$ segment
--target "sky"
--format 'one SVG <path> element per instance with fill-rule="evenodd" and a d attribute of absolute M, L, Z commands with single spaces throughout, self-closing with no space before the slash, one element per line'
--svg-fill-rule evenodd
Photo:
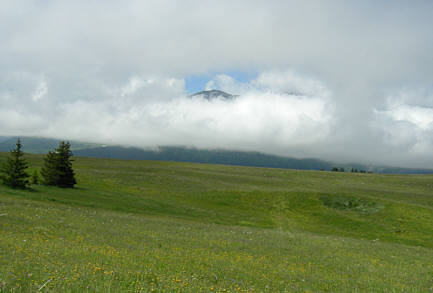
<path fill-rule="evenodd" d="M 350 1 L 289 1 L 221 0 L 217 1 L 167 0 L 149 1 L 79 0 L 72 1 L 30 0 L 1 0 L 0 8 L 0 135 L 36 136 L 152 148 L 170 145 L 204 148 L 254 151 L 300 158 L 312 157 L 343 162 L 355 162 L 396 166 L 433 168 L 433 2 L 429 1 Z M 206 89 L 218 89 L 240 96 L 234 100 L 192 98 L 189 94 Z"/>

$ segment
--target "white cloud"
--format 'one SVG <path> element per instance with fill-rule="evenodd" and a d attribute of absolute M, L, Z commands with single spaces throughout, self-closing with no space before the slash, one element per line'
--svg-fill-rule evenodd
<path fill-rule="evenodd" d="M 255 150 L 285 154 L 287 148 L 319 143 L 326 139 L 332 124 L 331 117 L 332 111 L 327 92 L 313 96 L 294 96 L 283 93 L 255 88 L 256 81 L 252 81 L 248 86 L 252 90 L 243 92 L 241 96 L 234 100 L 209 100 L 187 97 L 179 88 L 184 82 L 173 79 L 154 78 L 145 80 L 132 77 L 127 84 L 112 92 L 111 99 L 77 100 L 71 102 L 59 103 L 54 107 L 56 115 L 48 117 L 38 116 L 42 120 L 46 119 L 47 125 L 41 127 L 40 123 L 24 131 L 18 123 L 15 131 L 29 135 L 35 133 L 47 136 L 57 136 L 109 143 L 121 143 L 135 146 L 184 145 L 211 148 L 223 148 Z M 168 92 L 177 93 L 169 99 L 152 99 L 153 96 L 161 97 Z M 148 87 L 152 90 L 142 95 L 136 95 L 138 91 Z M 8 113 L 16 113 L 11 108 Z M 7 131 L 4 127 L 0 131 Z M 9 116 L 10 121 L 15 120 Z"/>
<path fill-rule="evenodd" d="M 409 122 L 421 130 L 433 130 L 433 108 L 406 105 L 402 105 L 398 107 L 387 111 L 385 113 L 390 116 L 393 120 L 398 121 L 404 121 Z"/>
<path fill-rule="evenodd" d="M 129 79 L 127 83 L 119 88 L 115 87 L 111 89 L 111 95 L 120 97 L 123 99 L 130 99 L 134 97 L 137 99 L 145 98 L 149 100 L 150 99 L 158 100 L 169 99 L 181 95 L 185 95 L 185 85 L 183 79 L 170 78 L 152 77 L 146 78 L 144 77 L 134 76 Z"/>
<path fill-rule="evenodd" d="M 121 88 L 120 93 L 121 97 L 125 97 L 123 96 L 134 94 L 136 91 L 145 86 L 145 82 L 140 78 L 135 76 L 129 80 L 128 84 Z M 148 80 L 148 83 L 151 84 L 153 80 Z"/>
<path fill-rule="evenodd" d="M 257 87 L 275 91 L 280 92 L 296 95 L 304 95 L 309 96 L 322 95 L 329 96 L 330 94 L 328 89 L 320 82 L 316 80 L 301 77 L 293 72 L 289 71 L 283 73 L 279 72 L 266 72 L 259 75 L 257 79 L 253 82 Z"/>
<path fill-rule="evenodd" d="M 33 96 L 32 94 L 32 99 L 33 101 L 37 101 L 43 98 L 47 94 L 48 90 L 48 85 L 46 80 L 41 80 L 34 92 Z"/>
<path fill-rule="evenodd" d="M 382 134 L 383 148 L 389 152 L 384 155 L 392 158 L 394 162 L 400 162 L 400 164 L 410 164 L 416 161 L 418 165 L 428 167 L 432 164 L 431 157 L 433 146 L 433 106 L 430 92 L 421 89 L 415 90 L 409 90 L 405 89 L 396 92 L 387 98 L 387 102 L 385 108 L 380 110 L 376 109 L 374 118 L 370 124 Z"/>

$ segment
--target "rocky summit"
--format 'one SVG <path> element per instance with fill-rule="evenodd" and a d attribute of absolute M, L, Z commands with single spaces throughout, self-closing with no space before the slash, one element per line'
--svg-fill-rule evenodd
<path fill-rule="evenodd" d="M 237 95 L 233 95 L 220 90 L 218 90 L 212 89 L 214 90 L 209 90 L 201 91 L 191 95 L 191 97 L 194 97 L 201 96 L 206 99 L 209 100 L 215 99 L 217 98 L 221 99 L 230 100 L 234 99 L 239 96 Z"/>

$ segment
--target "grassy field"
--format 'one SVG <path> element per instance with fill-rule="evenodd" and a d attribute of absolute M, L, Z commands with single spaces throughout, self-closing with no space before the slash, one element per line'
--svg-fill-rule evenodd
<path fill-rule="evenodd" d="M 78 184 L 75 190 L 33 185 L 31 190 L 13 190 L 0 185 L 0 292 L 94 292 L 391 292 L 433 292 L 433 175 L 388 175 L 286 170 L 183 163 L 75 158 Z M 28 155 L 32 170 L 41 168 L 42 156 Z M 6 157 L 4 152 L 0 157 L 0 163 Z"/>

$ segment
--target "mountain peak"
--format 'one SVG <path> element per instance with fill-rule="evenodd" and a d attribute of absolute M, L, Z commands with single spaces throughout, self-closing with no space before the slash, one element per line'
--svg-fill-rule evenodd
<path fill-rule="evenodd" d="M 233 95 L 220 90 L 217 90 L 213 89 L 211 90 L 207 90 L 198 92 L 191 95 L 191 97 L 197 96 L 201 96 L 206 99 L 209 100 L 217 98 L 221 98 L 227 100 L 231 100 L 239 96 L 237 95 Z"/>

